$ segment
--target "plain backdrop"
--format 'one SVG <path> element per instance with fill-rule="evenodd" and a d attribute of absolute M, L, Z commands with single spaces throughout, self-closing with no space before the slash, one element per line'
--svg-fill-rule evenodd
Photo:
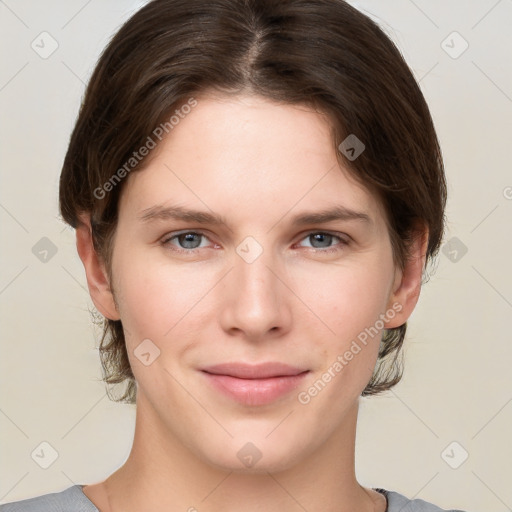
<path fill-rule="evenodd" d="M 379 397 L 361 399 L 356 450 L 356 474 L 363 485 L 390 489 L 449 508 L 502 512 L 512 509 L 512 371 L 512 338 L 510 330 L 512 314 L 512 178 L 510 158 L 512 127 L 512 0 L 363 0 L 352 3 L 377 21 L 400 48 L 418 80 L 431 109 L 444 154 L 449 191 L 447 232 L 436 270 L 424 288 L 411 320 L 405 347 L 406 366 L 403 381 L 391 391 Z M 67 144 L 87 80 L 99 55 L 113 33 L 143 2 L 132 0 L 44 0 L 0 0 L 0 24 L 2 64 L 0 69 L 1 149 L 0 219 L 1 223 L 0 305 L 1 309 L 0 502 L 9 502 L 104 479 L 119 467 L 128 456 L 134 430 L 135 406 L 112 403 L 105 394 L 97 348 L 99 331 L 93 326 L 89 310 L 92 306 L 82 265 L 75 250 L 74 231 L 63 224 L 58 215 L 58 180 Z M 45 469 L 35 456 L 42 451 L 56 459 Z"/>

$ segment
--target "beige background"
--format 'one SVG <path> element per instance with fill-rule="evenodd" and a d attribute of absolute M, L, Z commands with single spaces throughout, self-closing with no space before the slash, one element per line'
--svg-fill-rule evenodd
<path fill-rule="evenodd" d="M 418 308 L 413 314 L 406 346 L 406 372 L 402 383 L 382 397 L 362 399 L 357 442 L 357 475 L 364 485 L 391 489 L 438 504 L 444 508 L 457 507 L 469 511 L 512 511 L 512 371 L 512 338 L 509 327 L 512 316 L 512 177 L 510 159 L 512 124 L 512 0 L 449 1 L 437 0 L 363 0 L 352 3 L 376 19 L 401 49 L 417 77 L 429 103 L 444 152 L 449 188 L 447 245 L 439 258 L 437 270 L 423 290 Z M 0 415 L 1 440 L 0 503 L 13 501 L 63 489 L 75 483 L 92 483 L 103 479 L 123 463 L 129 452 L 134 428 L 134 407 L 110 402 L 104 393 L 96 344 L 97 336 L 87 309 L 93 305 L 87 293 L 83 268 L 74 247 L 74 232 L 59 221 L 57 206 L 58 178 L 66 146 L 84 87 L 99 54 L 115 30 L 143 2 L 103 0 L 39 1 L 7 0 L 0 2 L 1 51 L 0 92 L 2 154 L 0 204 L 2 256 L 0 272 L 1 339 L 2 345 Z M 30 455 L 49 442 L 59 457 L 45 470 Z M 50 239 L 57 252 L 42 263 L 37 255 L 43 237 Z M 48 52 L 56 40 L 58 48 L 44 59 L 30 45 L 43 37 Z"/>

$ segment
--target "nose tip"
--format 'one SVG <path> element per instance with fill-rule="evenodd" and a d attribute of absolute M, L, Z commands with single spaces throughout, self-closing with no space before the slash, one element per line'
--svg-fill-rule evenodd
<path fill-rule="evenodd" d="M 262 245 L 253 237 L 246 237 L 237 247 L 237 255 L 234 266 L 222 291 L 222 296 L 223 305 L 221 315 L 221 321 L 224 329 L 230 331 L 244 332 L 246 336 L 255 339 L 259 339 L 269 333 L 276 333 L 288 327 L 291 316 L 285 296 L 286 289 L 270 268 L 270 255 L 265 252 Z"/>

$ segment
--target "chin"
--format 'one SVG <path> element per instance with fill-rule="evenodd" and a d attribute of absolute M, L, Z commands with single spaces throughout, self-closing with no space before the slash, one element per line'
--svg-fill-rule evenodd
<path fill-rule="evenodd" d="M 216 443 L 215 447 L 209 446 L 202 451 L 201 458 L 214 468 L 239 474 L 263 474 L 281 472 L 289 469 L 299 463 L 299 461 L 307 455 L 298 448 L 302 444 L 298 440 L 294 441 L 293 436 L 288 436 L 287 443 L 283 444 L 282 440 L 275 440 L 266 439 L 268 432 L 264 435 L 258 436 L 247 436 L 231 438 L 224 443 Z"/>

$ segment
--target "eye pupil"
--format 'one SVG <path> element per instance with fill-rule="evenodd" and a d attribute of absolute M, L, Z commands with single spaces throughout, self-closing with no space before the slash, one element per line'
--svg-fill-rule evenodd
<path fill-rule="evenodd" d="M 331 242 L 330 238 L 333 236 L 326 233 L 317 233 L 311 236 L 318 242 L 323 243 L 325 244 L 326 242 L 328 247 L 330 240 Z"/>
<path fill-rule="evenodd" d="M 179 236 L 179 238 L 180 244 L 187 248 L 197 248 L 195 247 L 191 247 L 190 244 L 194 245 L 194 242 L 198 242 L 196 241 L 198 240 L 194 241 L 194 237 L 197 237 L 202 236 L 196 233 L 186 233 Z"/>

